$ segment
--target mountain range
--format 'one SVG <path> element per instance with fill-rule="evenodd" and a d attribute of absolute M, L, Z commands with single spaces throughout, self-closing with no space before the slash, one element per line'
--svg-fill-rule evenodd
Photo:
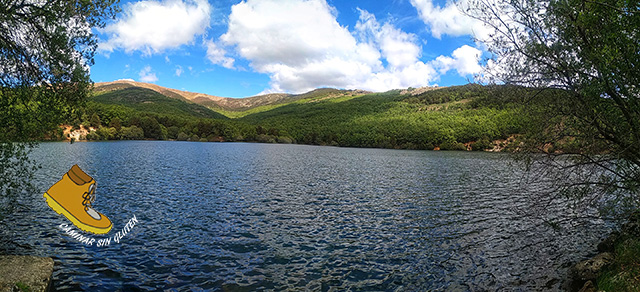
<path fill-rule="evenodd" d="M 472 145 L 479 149 L 490 149 L 522 132 L 530 122 L 522 110 L 523 89 L 506 86 L 485 86 L 470 84 L 461 86 L 412 88 L 376 93 L 359 90 L 346 90 L 326 88 L 317 89 L 303 94 L 271 94 L 242 98 L 228 98 L 167 88 L 152 84 L 122 80 L 94 84 L 94 93 L 82 118 L 72 123 L 76 125 L 89 123 L 89 117 L 96 121 L 100 120 L 104 129 L 93 139 L 164 139 L 210 141 L 288 142 L 308 144 L 365 147 L 415 149 L 473 149 Z M 120 124 L 125 131 L 110 129 Z M 144 135 L 138 132 L 133 126 L 141 128 Z"/>
<path fill-rule="evenodd" d="M 289 103 L 297 100 L 321 97 L 329 98 L 350 95 L 362 95 L 371 93 L 371 92 L 360 90 L 342 90 L 327 88 L 318 89 L 302 94 L 297 94 L 275 93 L 242 98 L 236 98 L 222 97 L 199 93 L 191 92 L 168 88 L 148 83 L 138 82 L 130 80 L 117 80 L 119 81 L 95 83 L 94 90 L 96 96 L 133 88 L 150 90 L 167 97 L 173 98 L 201 105 L 209 108 L 215 110 L 223 111 L 240 112 L 263 106 L 269 106 Z"/>

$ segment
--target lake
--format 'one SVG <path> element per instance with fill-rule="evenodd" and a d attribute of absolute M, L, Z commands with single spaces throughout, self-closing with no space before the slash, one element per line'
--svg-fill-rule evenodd
<path fill-rule="evenodd" d="M 21 195 L 14 212 L 0 219 L 0 253 L 49 256 L 55 259 L 54 284 L 57 290 L 269 291 L 356 291 L 508 291 L 559 290 L 570 264 L 593 253 L 605 227 L 603 222 L 594 221 L 588 226 L 571 226 L 563 224 L 556 230 L 539 219 L 523 215 L 521 210 L 536 196 L 536 186 L 523 187 L 521 172 L 509 166 L 509 155 L 496 153 L 420 151 L 345 148 L 293 145 L 148 141 L 120 141 L 80 143 L 43 143 L 31 155 L 43 165 L 36 174 L 37 193 Z M 76 163 L 97 182 L 95 209 L 109 217 L 115 226 L 108 235 L 89 235 L 97 240 L 112 237 L 134 216 L 139 222 L 117 243 L 112 241 L 108 246 L 85 245 L 66 234 L 58 226 L 69 222 L 48 207 L 41 195 Z M 549 210 L 551 217 L 561 218 L 567 210 L 557 207 Z"/>

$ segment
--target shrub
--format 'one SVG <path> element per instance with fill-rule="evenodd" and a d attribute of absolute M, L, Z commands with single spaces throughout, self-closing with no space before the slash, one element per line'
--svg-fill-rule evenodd
<path fill-rule="evenodd" d="M 177 140 L 180 141 L 186 141 L 190 138 L 189 137 L 185 132 L 180 132 L 177 136 Z"/>

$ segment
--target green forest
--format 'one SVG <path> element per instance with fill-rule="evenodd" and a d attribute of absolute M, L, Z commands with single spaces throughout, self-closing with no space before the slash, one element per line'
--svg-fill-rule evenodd
<path fill-rule="evenodd" d="M 264 105 L 240 111 L 232 111 L 207 107 L 187 101 L 165 96 L 153 90 L 135 87 L 97 93 L 67 122 L 74 130 L 91 127 L 95 129 L 84 136 L 85 140 L 136 140 L 143 139 L 211 142 L 236 141 L 272 143 L 293 143 L 317 145 L 406 149 L 478 150 L 509 147 L 518 135 L 524 133 L 531 120 L 522 109 L 527 104 L 521 101 L 534 90 L 508 86 L 485 86 L 471 84 L 467 85 L 434 89 L 418 94 L 412 94 L 412 89 L 359 95 L 341 94 L 339 90 L 318 90 L 278 105 Z M 53 140 L 68 139 L 61 128 L 47 137 Z"/>

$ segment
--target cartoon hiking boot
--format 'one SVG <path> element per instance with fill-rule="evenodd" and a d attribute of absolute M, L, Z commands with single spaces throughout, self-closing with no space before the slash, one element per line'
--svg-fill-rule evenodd
<path fill-rule="evenodd" d="M 78 165 L 74 165 L 68 172 L 42 196 L 46 199 L 48 206 L 58 213 L 63 215 L 77 227 L 82 230 L 98 234 L 106 234 L 112 229 L 112 222 L 104 215 L 92 208 L 91 204 L 95 201 L 96 197 L 95 193 L 96 185 L 95 180 L 80 169 Z"/>

